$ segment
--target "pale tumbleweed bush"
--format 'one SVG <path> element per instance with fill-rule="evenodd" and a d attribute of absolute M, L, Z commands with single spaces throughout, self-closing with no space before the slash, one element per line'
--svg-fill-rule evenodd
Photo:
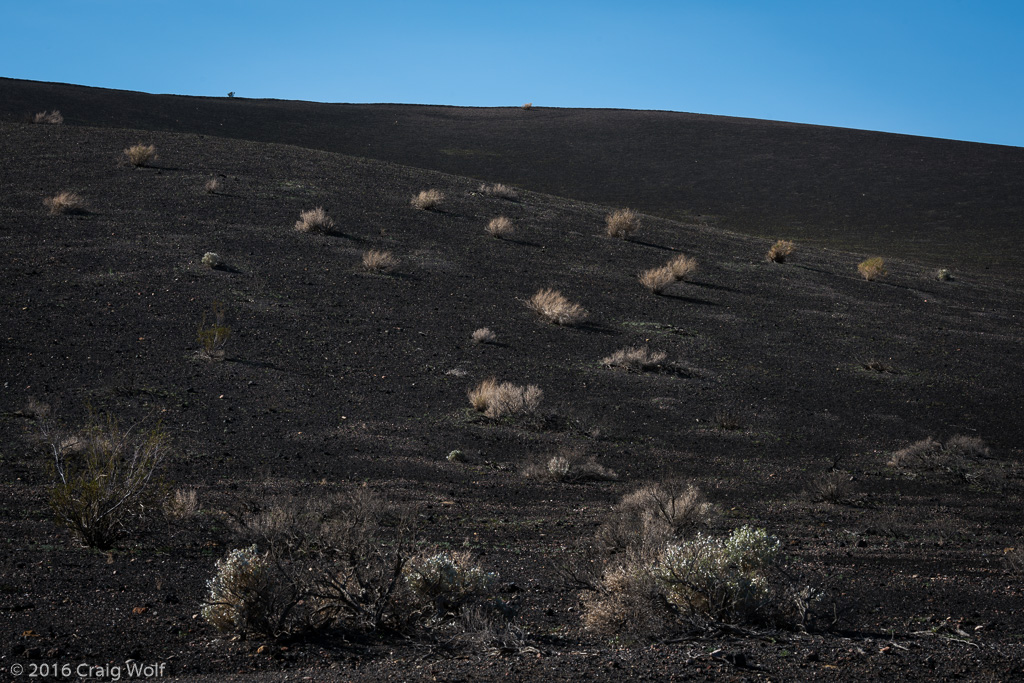
<path fill-rule="evenodd" d="M 792 241 L 784 240 L 777 240 L 772 246 L 766 254 L 766 259 L 771 262 L 782 263 L 795 251 L 795 246 Z"/>
<path fill-rule="evenodd" d="M 513 230 L 513 224 L 509 218 L 501 216 L 490 220 L 486 229 L 487 233 L 496 238 L 501 238 L 512 234 Z"/>
<path fill-rule="evenodd" d="M 475 330 L 472 334 L 472 341 L 477 344 L 494 343 L 496 340 L 496 335 L 490 328 L 485 327 Z"/>
<path fill-rule="evenodd" d="M 635 372 L 656 370 L 662 367 L 667 355 L 665 351 L 653 351 L 646 346 L 640 347 L 629 347 L 618 350 L 601 360 L 602 365 L 608 368 L 617 368 Z"/>
<path fill-rule="evenodd" d="M 528 415 L 537 412 L 544 392 L 536 385 L 519 386 L 509 382 L 498 383 L 496 379 L 492 378 L 483 381 L 475 387 L 468 391 L 467 395 L 474 410 L 482 413 L 490 419 L 498 419 L 505 416 Z"/>
<path fill-rule="evenodd" d="M 671 269 L 674 278 L 678 281 L 686 280 L 696 272 L 697 266 L 697 260 L 684 254 L 680 254 L 668 262 L 667 267 Z"/>
<path fill-rule="evenodd" d="M 205 266 L 212 269 L 216 269 L 222 265 L 222 261 L 218 254 L 211 252 L 206 252 L 202 258 L 201 262 Z"/>
<path fill-rule="evenodd" d="M 300 218 L 295 224 L 295 229 L 300 232 L 315 233 L 327 233 L 331 231 L 335 224 L 333 220 L 321 206 L 310 210 L 304 211 L 300 213 Z"/>
<path fill-rule="evenodd" d="M 363 267 L 367 270 L 374 272 L 381 272 L 385 273 L 394 271 L 399 266 L 399 260 L 389 251 L 369 250 L 363 254 L 362 259 Z"/>
<path fill-rule="evenodd" d="M 865 280 L 871 281 L 888 274 L 885 265 L 884 259 L 880 257 L 872 257 L 861 262 L 858 266 L 858 271 Z"/>
<path fill-rule="evenodd" d="M 949 281 L 954 279 L 952 274 L 950 270 L 946 268 L 939 268 L 935 273 L 935 278 L 940 281 Z"/>
<path fill-rule="evenodd" d="M 128 162 L 135 167 L 143 167 L 158 159 L 157 151 L 155 145 L 150 145 L 136 144 L 124 150 L 124 154 Z"/>
<path fill-rule="evenodd" d="M 433 209 L 439 206 L 444 199 L 444 194 L 438 190 L 434 189 L 428 189 L 420 192 L 411 199 L 411 206 L 417 209 L 424 210 Z"/>
<path fill-rule="evenodd" d="M 588 313 L 581 305 L 571 302 L 558 291 L 549 289 L 541 289 L 527 302 L 527 306 L 540 315 L 545 320 L 556 325 L 570 325 L 582 322 L 587 318 Z"/>
<path fill-rule="evenodd" d="M 33 123 L 40 124 L 60 125 L 64 122 L 64 118 L 59 110 L 55 110 L 51 111 L 45 111 L 36 113 L 33 118 Z"/>
<path fill-rule="evenodd" d="M 82 214 L 87 212 L 86 203 L 84 199 L 78 194 L 71 192 L 62 192 L 52 197 L 46 198 L 43 203 L 49 208 L 50 213 L 54 215 L 63 214 L 67 215 L 74 214 Z"/>
<path fill-rule="evenodd" d="M 660 294 L 676 281 L 672 268 L 667 265 L 643 271 L 638 275 L 638 279 L 643 287 L 656 294 Z"/>
<path fill-rule="evenodd" d="M 606 232 L 608 236 L 622 239 L 626 239 L 640 228 L 639 215 L 631 209 L 626 208 L 614 211 L 606 216 Z"/>
<path fill-rule="evenodd" d="M 523 110 L 531 110 L 534 104 L 530 103 L 525 103 L 521 106 Z"/>
<path fill-rule="evenodd" d="M 214 194 L 218 193 L 221 189 L 221 184 L 220 179 L 214 178 L 207 181 L 204 186 L 205 192 L 209 194 Z"/>
<path fill-rule="evenodd" d="M 514 200 L 518 199 L 518 194 L 515 188 L 500 183 L 488 184 L 484 183 L 479 186 L 478 191 L 485 195 L 510 200 Z"/>

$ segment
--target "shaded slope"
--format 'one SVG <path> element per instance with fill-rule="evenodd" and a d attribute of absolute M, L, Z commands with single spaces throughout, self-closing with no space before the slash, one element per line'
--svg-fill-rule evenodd
<path fill-rule="evenodd" d="M 353 105 L 157 95 L 0 79 L 0 106 L 8 120 L 40 109 L 61 108 L 70 123 L 199 133 L 252 140 L 292 144 L 514 184 L 528 189 L 615 206 L 626 205 L 669 218 L 695 218 L 747 234 L 789 238 L 876 254 L 918 259 L 931 264 L 1022 273 L 1018 255 L 1024 247 L 1024 149 L 815 126 L 657 111 L 490 108 L 464 108 L 406 105 Z"/>
<path fill-rule="evenodd" d="M 0 440 L 5 459 L 2 572 L 27 608 L 12 613 L 4 649 L 28 629 L 45 635 L 32 645 L 73 658 L 113 658 L 127 651 L 204 672 L 284 668 L 288 663 L 256 655 L 256 644 L 215 642 L 212 628 L 192 619 L 215 561 L 231 540 L 213 513 L 175 535 L 140 536 L 112 559 L 74 549 L 45 513 L 44 455 L 26 439 L 33 426 L 16 412 L 32 395 L 49 402 L 71 423 L 84 419 L 86 407 L 163 421 L 180 453 L 169 474 L 176 483 L 196 487 L 209 511 L 259 493 L 261 482 L 312 497 L 357 484 L 423 506 L 430 541 L 471 548 L 506 581 L 524 587 L 521 620 L 534 634 L 554 633 L 555 676 L 601 675 L 608 644 L 580 631 L 576 598 L 557 578 L 566 547 L 591 533 L 615 500 L 645 481 L 682 477 L 700 484 L 726 512 L 722 525 L 763 524 L 787 539 L 794 555 L 857 603 L 852 628 L 896 639 L 922 628 L 917 618 L 935 607 L 985 623 L 986 649 L 954 662 L 969 675 L 1006 671 L 1001 652 L 1017 654 L 1024 603 L 1018 580 L 997 568 L 992 558 L 1015 542 L 1021 498 L 1019 397 L 1022 291 L 982 273 L 938 283 L 917 263 L 895 261 L 888 278 L 871 284 L 856 276 L 857 255 L 802 246 L 788 265 L 765 263 L 766 242 L 693 223 L 650 218 L 632 243 L 603 236 L 604 207 L 525 191 L 516 203 L 479 195 L 473 179 L 296 147 L 165 132 L 2 123 L 0 217 L 4 382 Z M 889 451 L 913 439 L 959 433 L 981 436 L 993 446 L 993 458 L 975 465 L 984 478 L 902 479 L 885 466 Z M 469 411 L 465 390 L 489 376 L 543 388 L 543 419 L 490 423 Z M 518 469 L 561 448 L 577 449 L 621 474 L 621 481 L 578 485 L 525 480 Z M 541 323 L 522 303 L 540 287 L 556 287 L 592 312 L 587 325 L 565 328 Z M 196 359 L 196 329 L 214 299 L 225 302 L 234 334 L 223 364 Z M 599 360 L 620 347 L 640 344 L 664 350 L 677 365 L 668 373 L 627 374 L 603 369 Z M 637 271 L 659 265 L 682 250 L 700 261 L 698 275 L 657 298 L 638 286 Z M 820 506 L 802 494 L 811 479 L 837 465 L 853 477 L 857 506 Z M 62 189 L 83 193 L 92 211 L 82 217 L 49 216 L 41 201 Z M 292 229 L 300 211 L 320 205 L 338 222 L 335 235 L 304 235 Z M 783 679 L 805 675 L 804 662 L 755 644 L 761 664 Z M 149 170 L 118 165 L 122 148 L 139 141 L 157 145 L 161 159 Z M 369 248 L 392 250 L 403 263 L 393 276 L 365 273 L 359 258 Z M 408 198 L 428 186 L 448 194 L 439 212 L 413 211 Z M 497 241 L 483 233 L 487 220 L 502 213 L 518 226 L 513 239 Z M 846 675 L 871 679 L 877 647 L 843 667 Z M 828 655 L 809 665 L 824 673 L 850 645 L 844 640 L 819 648 Z M 663 653 L 638 647 L 633 652 L 643 669 L 665 671 Z M 322 666 L 321 645 L 295 645 L 300 664 Z M 915 667 L 949 645 L 935 641 L 906 655 Z M 473 345 L 469 334 L 485 324 L 496 331 L 500 345 Z M 212 249 L 230 268 L 207 270 L 199 261 Z M 585 663 L 571 657 L 581 643 L 603 655 Z M 203 184 L 214 176 L 223 181 L 221 194 L 205 194 Z M 403 655 L 380 665 L 390 672 L 407 665 Z M 121 619 L 142 604 L 150 616 Z M 384 679 L 371 662 L 359 674 Z M 880 360 L 890 371 L 867 370 L 869 360 Z M 457 447 L 468 462 L 445 459 Z"/>

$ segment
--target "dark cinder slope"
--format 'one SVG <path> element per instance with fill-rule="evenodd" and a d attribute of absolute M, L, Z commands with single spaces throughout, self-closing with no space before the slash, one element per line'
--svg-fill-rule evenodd
<path fill-rule="evenodd" d="M 154 95 L 0 78 L 0 114 L 9 121 L 43 109 L 59 108 L 71 124 L 198 133 L 265 142 L 280 142 L 513 184 L 532 190 L 614 206 L 627 205 L 662 217 L 693 219 L 752 235 L 787 238 L 871 254 L 915 259 L 927 265 L 991 270 L 1019 276 L 1024 270 L 1019 257 L 1024 248 L 1024 149 L 836 128 L 670 112 L 580 109 L 467 108 L 376 104 L 360 105 Z"/>

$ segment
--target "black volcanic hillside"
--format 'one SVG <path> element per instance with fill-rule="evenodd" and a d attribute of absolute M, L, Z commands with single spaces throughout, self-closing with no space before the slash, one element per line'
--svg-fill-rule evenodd
<path fill-rule="evenodd" d="M 0 122 L 0 378 L 0 656 L 5 667 L 43 662 L 168 661 L 174 676 L 390 680 L 668 679 L 675 673 L 732 680 L 757 672 L 781 681 L 836 675 L 853 682 L 904 677 L 1014 680 L 1024 659 L 1024 542 L 1019 521 L 1024 497 L 1021 346 L 1024 291 L 1010 276 L 966 269 L 941 282 L 919 261 L 891 259 L 888 275 L 870 283 L 856 273 L 861 254 L 800 244 L 786 264 L 765 261 L 769 241 L 691 221 L 642 215 L 642 229 L 629 241 L 604 235 L 607 206 L 526 190 L 514 201 L 481 194 L 479 179 L 304 147 L 195 133 L 79 125 L 67 100 L 64 126 Z M 492 590 L 517 612 L 510 632 L 473 621 L 425 625 L 407 638 L 344 632 L 271 641 L 222 634 L 198 615 L 217 561 L 244 542 L 234 528 L 238 518 L 287 495 L 314 502 L 355 491 L 371 491 L 393 507 L 412 506 L 422 552 L 465 550 L 497 579 Z M 821 618 L 804 631 L 771 621 L 742 624 L 683 622 L 651 642 L 633 636 L 631 622 L 612 635 L 584 629 L 582 589 L 562 570 L 597 562 L 592 539 L 622 498 L 648 483 L 673 481 L 700 486 L 716 511 L 702 531 L 717 536 L 749 524 L 777 535 L 792 563 L 778 580 L 828 591 Z M 82 548 L 48 509 L 54 479 L 38 401 L 51 405 L 55 422 L 78 434 L 91 414 L 164 429 L 175 453 L 162 474 L 169 489 L 195 489 L 201 509 L 184 522 L 148 507 L 109 552 Z M 490 377 L 543 390 L 537 415 L 491 419 L 472 409 L 466 391 Z M 557 326 L 541 321 L 525 302 L 541 288 L 556 288 L 591 312 L 582 325 Z M 698 260 L 697 273 L 657 296 L 641 287 L 636 275 L 683 253 Z M 217 300 L 232 331 L 222 363 L 201 358 L 196 334 Z M 620 348 L 646 345 L 668 357 L 649 373 L 609 369 L 601 361 Z M 618 476 L 586 480 L 540 478 L 557 456 L 595 463 Z M 941 451 L 931 460 L 893 460 L 897 449 L 928 438 L 988 445 Z M 330 234 L 301 234 L 294 226 L 302 211 L 319 206 L 337 223 Z M 87 212 L 52 216 L 43 202 L 63 190 L 84 196 Z M 137 101 L 249 106 L 253 104 L 119 94 L 111 102 L 125 112 Z M 390 250 L 400 261 L 394 273 L 367 272 L 361 260 L 367 250 Z M 126 146 L 155 144 L 159 160 L 135 169 L 121 161 Z M 447 196 L 437 210 L 415 210 L 409 198 L 430 187 Z M 504 214 L 516 228 L 506 240 L 486 235 L 487 221 Z M 471 333 L 485 325 L 496 333 L 495 343 L 473 344 Z M 496 119 L 557 112 L 490 111 Z M 205 252 L 219 253 L 223 267 L 203 266 Z"/>
<path fill-rule="evenodd" d="M 930 265 L 1024 273 L 1024 149 L 806 125 L 657 111 L 531 108 L 468 108 L 382 104 L 360 105 L 156 95 L 0 78 L 0 115 L 11 121 L 43 109 L 60 109 L 71 124 L 197 133 L 257 141 L 286 143 L 517 185 L 532 190 L 614 206 L 627 206 L 669 218 L 697 220 L 735 231 L 772 238 L 782 237 L 877 255 L 915 259 Z"/>

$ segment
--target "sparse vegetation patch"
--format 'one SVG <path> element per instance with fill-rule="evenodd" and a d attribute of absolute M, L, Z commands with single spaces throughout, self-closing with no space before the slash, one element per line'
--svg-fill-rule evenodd
<path fill-rule="evenodd" d="M 518 199 L 518 191 L 513 187 L 499 183 L 489 184 L 484 183 L 480 185 L 478 191 L 482 194 L 489 196 L 513 201 Z"/>
<path fill-rule="evenodd" d="M 482 413 L 490 419 L 498 419 L 506 416 L 527 415 L 536 413 L 544 392 L 536 385 L 519 386 L 509 382 L 498 383 L 496 379 L 491 378 L 483 381 L 475 387 L 469 390 L 467 394 L 471 404 L 476 411 Z"/>
<path fill-rule="evenodd" d="M 502 238 L 511 235 L 513 231 L 513 226 L 511 220 L 506 217 L 502 216 L 490 220 L 486 229 L 489 234 L 496 238 Z"/>
<path fill-rule="evenodd" d="M 865 280 L 871 281 L 888 274 L 885 264 L 884 259 L 880 257 L 872 257 L 861 262 L 858 266 L 858 271 Z"/>
<path fill-rule="evenodd" d="M 607 215 L 606 220 L 606 232 L 608 236 L 621 239 L 627 239 L 640 228 L 639 214 L 630 209 L 626 208 L 617 210 Z"/>
<path fill-rule="evenodd" d="M 570 301 L 558 291 L 549 289 L 541 289 L 527 302 L 527 306 L 548 322 L 559 325 L 573 325 L 584 321 L 588 316 L 588 312 L 580 305 Z"/>
<path fill-rule="evenodd" d="M 612 354 L 604 358 L 601 362 L 604 367 L 637 372 L 657 370 L 661 368 L 667 356 L 665 351 L 653 351 L 646 346 L 641 347 L 629 347 L 617 350 Z"/>
<path fill-rule="evenodd" d="M 697 270 L 697 260 L 684 254 L 680 254 L 668 262 L 667 266 L 671 271 L 674 278 L 678 281 L 684 281 L 689 279 Z"/>
<path fill-rule="evenodd" d="M 33 118 L 33 123 L 40 124 L 59 125 L 64 122 L 64 118 L 59 110 L 55 110 L 51 111 L 45 111 L 36 113 Z"/>
<path fill-rule="evenodd" d="M 428 189 L 420 192 L 411 199 L 411 206 L 416 209 L 425 210 L 435 209 L 441 204 L 444 199 L 444 194 L 438 190 L 434 189 Z"/>
<path fill-rule="evenodd" d="M 676 282 L 672 268 L 667 265 L 643 271 L 639 274 L 638 279 L 642 286 L 653 293 L 660 294 L 664 292 L 668 287 Z"/>
<path fill-rule="evenodd" d="M 44 200 L 44 204 L 48 207 L 51 214 L 55 215 L 62 214 L 67 215 L 87 213 L 87 206 L 84 198 L 77 194 L 72 192 L 62 192 Z"/>
<path fill-rule="evenodd" d="M 388 273 L 393 271 L 399 266 L 399 260 L 389 251 L 369 250 L 363 254 L 362 259 L 363 267 L 367 270 L 374 272 Z"/>
<path fill-rule="evenodd" d="M 132 146 L 124 150 L 124 155 L 129 164 L 135 167 L 143 167 L 147 166 L 158 159 L 157 151 L 155 145 L 145 145 L 140 143 Z"/>
<path fill-rule="evenodd" d="M 325 234 L 333 230 L 335 223 L 321 206 L 310 210 L 304 211 L 300 213 L 300 218 L 295 224 L 295 229 L 300 232 Z"/>
<path fill-rule="evenodd" d="M 771 262 L 782 263 L 795 251 L 795 246 L 792 241 L 784 240 L 777 240 L 772 246 L 766 254 L 766 259 Z"/>
<path fill-rule="evenodd" d="M 476 330 L 472 333 L 472 340 L 474 343 L 481 344 L 494 343 L 496 340 L 496 335 L 490 328 L 484 327 Z"/>

